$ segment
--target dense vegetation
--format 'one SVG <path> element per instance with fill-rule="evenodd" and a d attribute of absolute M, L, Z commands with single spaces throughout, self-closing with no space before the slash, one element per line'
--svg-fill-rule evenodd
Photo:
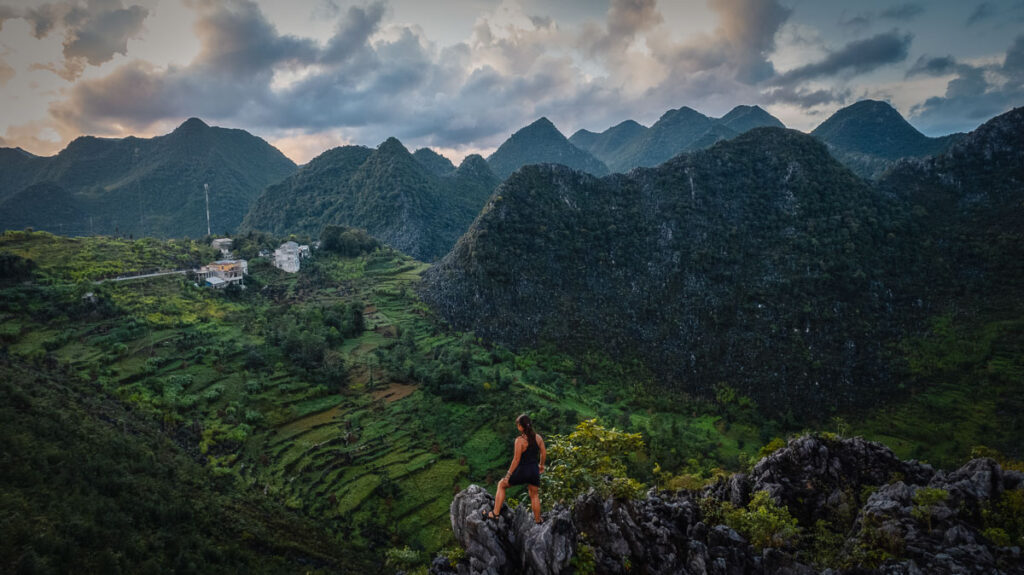
<path fill-rule="evenodd" d="M 563 165 L 588 173 L 601 176 L 608 173 L 608 167 L 590 153 L 573 145 L 546 117 L 542 117 L 531 124 L 517 131 L 486 159 L 492 171 L 503 180 L 523 166 L 542 163 L 551 163 Z"/>
<path fill-rule="evenodd" d="M 217 233 L 229 233 L 237 227 L 253 201 L 265 187 L 293 173 L 297 166 L 267 142 L 244 131 L 210 127 L 194 117 L 168 135 L 147 139 L 131 137 L 122 139 L 78 138 L 54 157 L 35 157 L 13 149 L 0 152 L 0 230 L 30 227 L 66 235 L 108 235 L 170 237 L 199 237 L 207 233 L 205 184 L 210 184 L 209 207 L 211 229 Z"/>
<path fill-rule="evenodd" d="M 432 152 L 421 150 L 414 156 L 392 137 L 375 150 L 356 146 L 335 148 L 314 159 L 291 177 L 266 189 L 246 216 L 242 229 L 259 230 L 276 234 L 301 233 L 318 236 L 325 225 L 344 225 L 362 228 L 376 238 L 423 261 L 432 261 L 447 252 L 472 221 L 499 182 L 482 158 L 476 155 L 467 156 L 457 170 L 440 173 L 445 159 Z"/>
<path fill-rule="evenodd" d="M 568 140 L 578 147 L 591 153 L 606 164 L 612 172 L 626 172 L 638 166 L 651 167 L 658 165 L 683 152 L 704 149 L 723 139 L 730 139 L 757 127 L 784 127 L 780 121 L 757 106 L 738 106 L 721 118 L 711 118 L 687 107 L 668 111 L 651 127 L 647 128 L 631 120 L 619 124 L 601 133 L 579 130 Z"/>
<path fill-rule="evenodd" d="M 823 146 L 806 135 L 765 127 L 703 152 L 680 156 L 659 168 L 600 180 L 554 166 L 525 168 L 502 185 L 473 227 L 442 262 L 427 272 L 422 296 L 456 326 L 515 347 L 551 343 L 572 350 L 600 349 L 622 360 L 643 359 L 675 388 L 708 396 L 716 386 L 728 385 L 782 415 L 796 404 L 832 410 L 887 391 L 888 371 L 881 342 L 891 340 L 902 319 L 889 310 L 906 304 L 894 269 L 887 267 L 905 257 L 885 237 L 897 233 L 897 207 L 833 160 Z"/>
<path fill-rule="evenodd" d="M 876 187 L 866 184 L 830 158 L 825 147 L 806 135 L 762 128 L 703 152 L 680 156 L 658 168 L 599 180 L 559 168 L 532 168 L 506 181 L 452 253 L 427 273 L 422 295 L 456 326 L 516 347 L 555 342 L 567 349 L 600 349 L 621 360 L 644 359 L 667 386 L 707 396 L 725 384 L 783 419 L 873 403 L 903 392 L 909 376 L 899 345 L 928 333 L 929 321 L 953 312 L 956 321 L 998 334 L 997 322 L 1019 321 L 1021 219 L 1020 194 L 1020 111 L 996 119 L 949 154 L 930 163 L 911 164 Z"/>

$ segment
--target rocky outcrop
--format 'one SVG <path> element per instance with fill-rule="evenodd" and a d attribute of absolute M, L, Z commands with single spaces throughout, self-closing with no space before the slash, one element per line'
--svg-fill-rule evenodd
<path fill-rule="evenodd" d="M 1009 490 L 1024 490 L 1024 473 L 1003 470 L 993 459 L 976 459 L 949 473 L 914 461 L 902 461 L 881 444 L 862 440 L 804 435 L 757 463 L 749 474 L 736 474 L 700 491 L 663 492 L 652 489 L 640 500 L 604 500 L 592 492 L 578 498 L 569 509 L 558 505 L 546 515 L 543 525 L 535 525 L 528 507 L 504 508 L 499 520 L 486 520 L 481 513 L 493 507 L 493 499 L 484 488 L 474 485 L 456 495 L 451 507 L 451 520 L 456 539 L 465 550 L 465 558 L 453 567 L 443 558 L 436 559 L 430 571 L 435 575 L 600 573 L 697 574 L 897 574 L 1024 573 L 1020 547 L 1000 547 L 983 535 L 984 513 Z M 778 504 L 786 505 L 803 528 L 802 540 L 796 547 L 755 549 L 745 537 L 727 525 L 715 524 L 707 510 L 725 503 L 742 508 L 757 491 L 767 491 Z M 813 530 L 818 522 L 827 522 L 844 535 L 830 565 L 814 552 Z"/>

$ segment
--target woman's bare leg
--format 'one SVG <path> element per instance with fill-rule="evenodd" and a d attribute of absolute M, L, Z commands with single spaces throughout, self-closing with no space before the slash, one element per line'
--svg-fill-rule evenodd
<path fill-rule="evenodd" d="M 540 523 L 541 521 L 541 507 L 539 497 L 539 486 L 528 485 L 529 497 L 530 495 L 532 510 L 535 518 L 535 522 Z"/>
<path fill-rule="evenodd" d="M 509 485 L 506 479 L 503 478 L 498 484 L 495 499 L 495 506 L 493 512 L 495 516 L 498 516 L 500 512 L 506 496 L 506 490 Z"/>

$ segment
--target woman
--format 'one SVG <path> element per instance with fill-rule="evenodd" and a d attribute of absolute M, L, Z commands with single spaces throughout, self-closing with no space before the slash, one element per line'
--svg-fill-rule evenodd
<path fill-rule="evenodd" d="M 546 457 L 546 451 L 543 438 L 532 430 L 532 422 L 528 415 L 522 414 L 515 420 L 521 435 L 515 439 L 514 448 L 514 455 L 507 474 L 498 483 L 494 509 L 483 513 L 486 518 L 493 519 L 498 517 L 505 499 L 507 487 L 526 483 L 536 524 L 542 523 L 539 496 L 539 474 L 544 472 L 544 464 Z"/>

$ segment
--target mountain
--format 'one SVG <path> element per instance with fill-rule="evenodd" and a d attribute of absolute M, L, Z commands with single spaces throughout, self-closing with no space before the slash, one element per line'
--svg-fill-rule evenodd
<path fill-rule="evenodd" d="M 54 157 L 35 157 L 10 148 L 0 153 L 0 229 L 31 227 L 72 235 L 120 233 L 164 237 L 206 235 L 207 229 L 204 184 L 210 184 L 209 207 L 211 228 L 218 233 L 232 230 L 240 223 L 252 200 L 268 185 L 292 174 L 297 167 L 286 156 L 263 140 L 241 130 L 212 127 L 193 117 L 169 134 L 149 139 L 134 138 L 108 139 L 87 136 L 76 139 Z M 63 197 L 75 205 L 74 211 L 53 203 L 36 193 L 44 189 L 49 196 L 59 189 Z"/>
<path fill-rule="evenodd" d="M 445 254 L 469 226 L 499 181 L 479 155 L 468 156 L 459 168 L 438 176 L 438 169 L 447 160 L 433 152 L 420 150 L 418 157 L 411 153 L 396 139 L 390 138 L 374 150 L 354 145 L 332 149 L 311 161 L 292 176 L 277 184 L 268 187 L 256 201 L 242 224 L 242 229 L 267 231 L 278 234 L 305 233 L 317 236 L 325 225 L 343 225 L 362 228 L 375 237 L 421 260 L 430 261 Z"/>
<path fill-rule="evenodd" d="M 437 176 L 442 176 L 453 172 L 456 168 L 449 159 L 439 154 L 428 148 L 420 148 L 413 153 L 413 157 Z"/>
<path fill-rule="evenodd" d="M 919 247 L 939 269 L 931 289 L 951 298 L 964 294 L 985 302 L 1015 302 L 1020 296 L 1020 286 L 1024 285 L 1024 181 L 1024 108 L 1017 108 L 987 122 L 976 130 L 957 139 L 946 152 L 933 157 L 900 161 L 879 181 L 879 188 L 885 193 L 902 199 L 912 217 L 910 225 L 929 230 L 929 239 Z"/>
<path fill-rule="evenodd" d="M 579 130 L 568 140 L 581 149 L 588 151 L 603 161 L 607 163 L 622 154 L 624 149 L 640 139 L 647 132 L 648 128 L 632 120 L 627 120 L 600 133 L 596 133 L 585 130 Z"/>
<path fill-rule="evenodd" d="M 600 179 L 557 166 L 530 166 L 505 181 L 452 252 L 425 274 L 420 296 L 455 327 L 513 347 L 549 344 L 583 353 L 596 348 L 618 358 L 640 358 L 665 380 L 693 393 L 706 393 L 723 381 L 772 410 L 794 405 L 848 405 L 870 393 L 883 393 L 888 385 L 887 367 L 882 359 L 882 342 L 892 340 L 896 319 L 890 310 L 906 297 L 896 270 L 905 255 L 878 239 L 896 232 L 892 203 L 832 158 L 823 144 L 804 134 L 776 128 L 759 128 L 703 151 L 682 155 L 658 167 Z"/>
<path fill-rule="evenodd" d="M 772 127 L 785 128 L 784 124 L 779 120 L 758 106 L 751 106 L 742 105 L 737 106 L 724 116 L 718 119 L 718 122 L 734 131 L 738 133 L 743 133 L 758 127 Z"/>
<path fill-rule="evenodd" d="M 961 135 L 952 135 L 939 138 L 930 138 L 922 134 L 906 121 L 899 112 L 886 102 L 870 100 L 863 100 L 838 111 L 813 130 L 811 134 L 826 143 L 839 160 L 863 177 L 877 178 L 897 160 L 904 157 L 923 157 L 937 154 L 947 149 Z"/>
<path fill-rule="evenodd" d="M 543 117 L 516 132 L 486 159 L 492 170 L 500 179 L 504 179 L 523 166 L 533 164 L 550 163 L 563 165 L 598 176 L 608 174 L 608 167 L 588 152 L 582 150 L 570 143 L 546 117 Z"/>
<path fill-rule="evenodd" d="M 721 118 L 712 118 L 687 107 L 666 111 L 655 124 L 648 128 L 630 120 L 619 124 L 599 134 L 583 130 L 579 131 L 569 140 L 579 147 L 592 153 L 614 172 L 626 172 L 638 166 L 652 167 L 664 162 L 680 153 L 708 148 L 718 141 L 732 138 L 757 127 L 784 127 L 781 121 L 756 106 L 738 106 Z"/>

